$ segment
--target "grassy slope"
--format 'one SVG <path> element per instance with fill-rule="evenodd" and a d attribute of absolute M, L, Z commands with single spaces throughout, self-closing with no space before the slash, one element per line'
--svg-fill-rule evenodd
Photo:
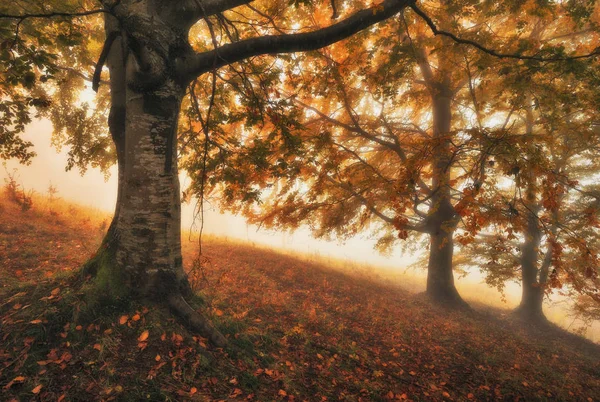
<path fill-rule="evenodd" d="M 99 306 L 91 303 L 77 269 L 98 245 L 105 223 L 87 211 L 59 203 L 37 207 L 25 213 L 0 197 L 0 400 L 185 400 L 378 400 L 399 399 L 422 400 L 487 400 L 491 399 L 552 400 L 600 400 L 600 347 L 552 327 L 535 329 L 489 311 L 469 314 L 449 313 L 405 292 L 400 286 L 355 274 L 351 275 L 267 250 L 215 240 L 206 241 L 204 272 L 197 281 L 203 300 L 196 303 L 232 341 L 226 350 L 215 350 L 176 323 L 164 310 L 133 303 L 124 306 Z M 195 247 L 185 241 L 186 264 L 191 265 Z"/>

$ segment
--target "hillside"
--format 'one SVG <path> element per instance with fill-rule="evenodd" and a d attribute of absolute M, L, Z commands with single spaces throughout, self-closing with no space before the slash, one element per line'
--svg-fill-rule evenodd
<path fill-rule="evenodd" d="M 59 202 L 35 202 L 32 210 L 24 212 L 4 197 L 0 201 L 0 400 L 88 401 L 93 400 L 258 400 L 318 401 L 333 400 L 600 400 L 600 347 L 552 326 L 534 328 L 494 311 L 457 313 L 434 307 L 396 285 L 363 275 L 346 273 L 286 255 L 241 244 L 207 238 L 202 270 L 193 270 L 200 297 L 195 302 L 231 341 L 226 350 L 216 349 L 175 322 L 166 311 L 133 303 L 124 306 L 104 306 L 86 294 L 86 279 L 78 275 L 78 268 L 95 250 L 107 225 L 106 218 L 80 208 Z M 185 266 L 192 269 L 196 245 L 184 239 Z"/>

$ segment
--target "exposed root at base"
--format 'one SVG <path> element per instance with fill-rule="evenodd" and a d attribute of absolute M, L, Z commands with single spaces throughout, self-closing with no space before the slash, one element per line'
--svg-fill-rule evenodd
<path fill-rule="evenodd" d="M 425 296 L 428 300 L 437 305 L 443 307 L 467 312 L 472 310 L 471 306 L 460 297 L 457 292 L 453 292 L 449 294 L 446 293 L 442 294 L 426 291 Z"/>
<path fill-rule="evenodd" d="M 192 308 L 179 293 L 168 298 L 168 305 L 174 314 L 175 314 L 182 319 L 185 325 L 191 330 L 198 333 L 204 337 L 208 338 L 212 344 L 218 347 L 223 347 L 227 345 L 227 339 L 217 330 L 216 330 L 204 316 Z"/>
<path fill-rule="evenodd" d="M 539 325 L 546 325 L 550 323 L 546 316 L 545 316 L 543 312 L 535 310 L 521 306 L 520 306 L 513 310 L 513 314 L 522 320 Z"/>

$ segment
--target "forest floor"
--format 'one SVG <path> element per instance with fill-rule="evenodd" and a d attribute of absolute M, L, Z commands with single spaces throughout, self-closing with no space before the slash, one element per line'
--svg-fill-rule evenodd
<path fill-rule="evenodd" d="M 79 273 L 80 266 L 94 253 L 108 224 L 107 216 L 59 201 L 35 202 L 33 208 L 25 212 L 4 197 L 0 197 L 0 400 L 86 401 L 95 400 L 139 401 L 144 400 L 368 401 L 387 400 L 600 400 L 600 346 L 550 325 L 535 327 L 493 309 L 477 308 L 471 313 L 457 313 L 430 305 L 425 299 L 373 274 L 344 272 L 265 249 L 208 238 L 204 245 L 204 271 L 195 271 L 194 282 L 201 296 L 195 303 L 230 340 L 226 349 L 214 349 L 207 341 L 185 330 L 163 309 L 131 302 L 121 306 L 100 306 L 91 302 L 86 294 L 86 281 Z M 184 240 L 185 264 L 191 268 L 197 246 Z"/>

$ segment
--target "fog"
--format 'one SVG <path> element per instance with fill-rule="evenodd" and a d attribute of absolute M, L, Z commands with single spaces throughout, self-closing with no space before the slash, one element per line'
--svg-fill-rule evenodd
<path fill-rule="evenodd" d="M 353 266 L 366 265 L 390 269 L 404 272 L 413 279 L 425 279 L 425 273 L 417 269 L 406 269 L 420 256 L 402 255 L 399 251 L 386 255 L 382 255 L 374 250 L 374 241 L 366 236 L 359 237 L 343 242 L 331 242 L 313 239 L 307 229 L 302 229 L 292 233 L 270 231 L 246 224 L 243 218 L 229 214 L 220 214 L 215 205 L 208 205 L 205 209 L 204 233 L 246 241 L 256 244 L 303 254 L 311 258 L 324 259 L 332 258 Z M 56 188 L 58 197 L 109 213 L 113 211 L 116 198 L 116 168 L 112 167 L 110 176 L 107 180 L 101 171 L 91 168 L 82 176 L 78 170 L 65 171 L 68 157 L 66 148 L 59 152 L 51 145 L 51 123 L 46 120 L 39 120 L 28 126 L 23 138 L 33 143 L 37 155 L 30 165 L 25 166 L 13 161 L 6 162 L 6 168 L 0 172 L 0 178 L 4 181 L 8 173 L 17 168 L 17 181 L 27 189 L 31 189 L 40 194 L 47 194 L 50 184 Z M 463 277 L 457 277 L 457 288 L 466 300 L 474 300 L 500 307 L 512 308 L 518 304 L 520 296 L 520 286 L 515 283 L 507 284 L 506 300 L 502 301 L 500 293 L 485 286 L 480 272 L 472 272 Z M 548 318 L 566 328 L 577 326 L 578 322 L 568 315 L 565 304 L 554 298 L 558 302 L 546 308 Z M 193 227 L 194 205 L 185 204 L 182 209 L 182 226 L 185 231 Z M 587 330 L 586 336 L 596 341 L 600 341 L 600 328 L 597 324 Z M 186 184 L 186 177 L 181 175 L 182 189 Z M 425 289 L 413 289 L 419 291 Z"/>

